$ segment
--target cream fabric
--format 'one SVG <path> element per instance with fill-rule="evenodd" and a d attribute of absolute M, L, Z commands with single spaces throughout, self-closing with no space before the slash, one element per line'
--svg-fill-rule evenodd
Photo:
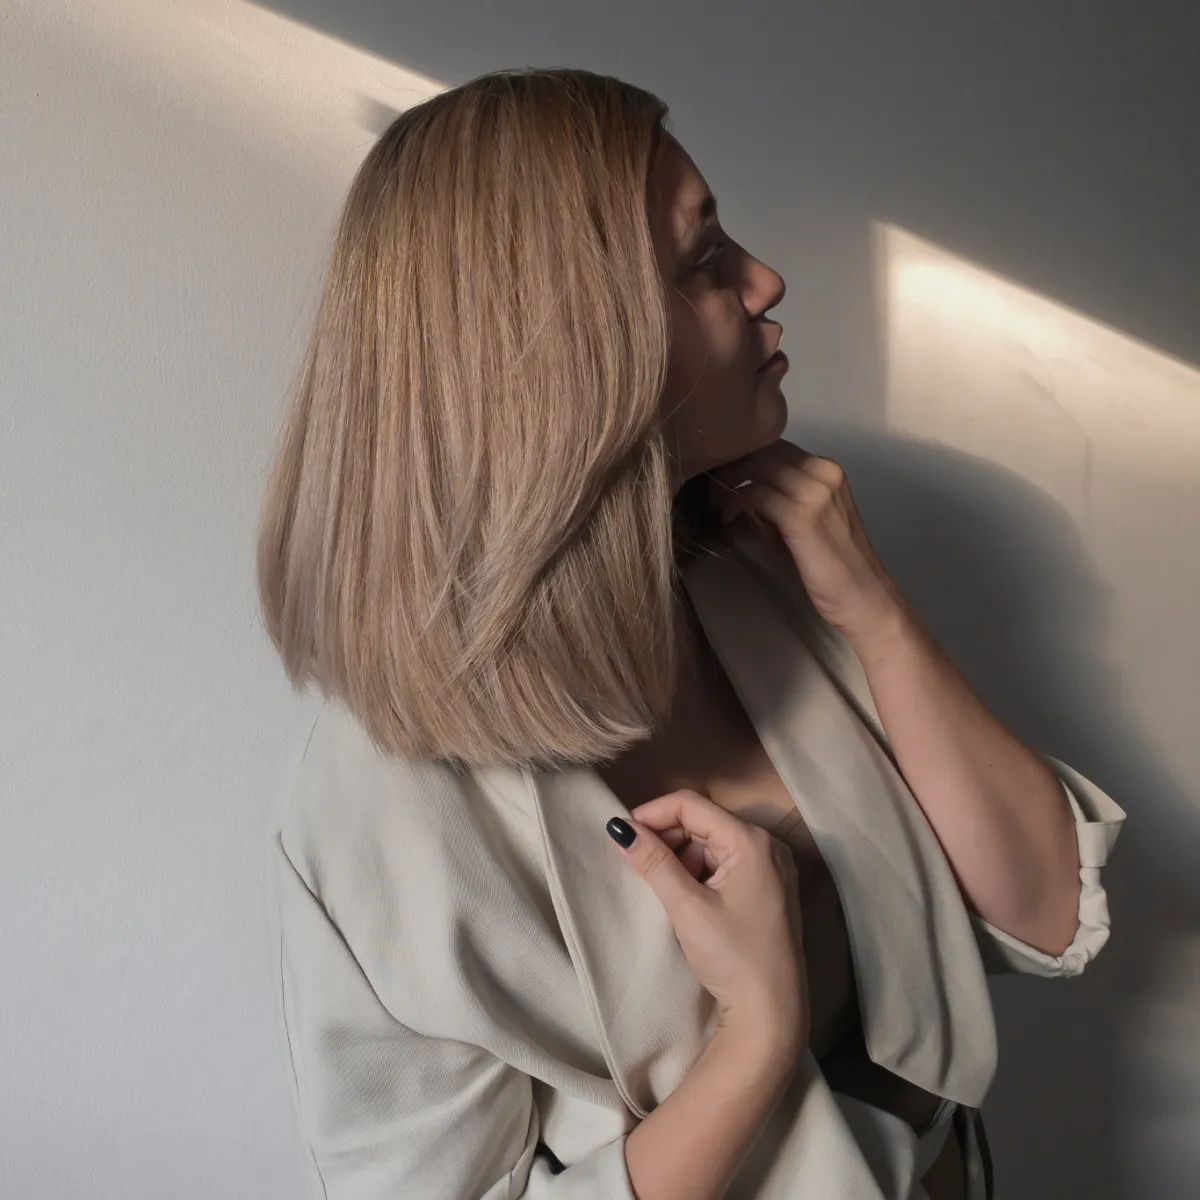
<path fill-rule="evenodd" d="M 266 861 L 281 1041 L 305 1145 L 311 1194 L 320 1200 L 633 1198 L 624 1164 L 624 1136 L 678 1085 L 714 1030 L 715 1007 L 692 973 L 656 896 L 624 860 L 603 826 L 626 809 L 590 767 L 551 772 L 492 767 L 463 771 L 381 755 L 341 704 L 323 707 L 292 778 L 285 810 L 268 837 Z M 1079 931 L 1067 953 L 1054 959 L 969 915 L 931 828 L 898 772 L 859 664 L 848 644 L 813 612 L 793 567 L 767 545 L 741 537 L 689 563 L 683 579 L 711 643 L 830 868 L 845 910 L 868 1050 L 876 1063 L 967 1110 L 971 1200 L 984 1197 L 973 1119 L 994 1074 L 997 1044 L 984 968 L 1056 976 L 1078 974 L 1108 939 L 1109 918 L 1099 875 L 1125 814 L 1092 782 L 1050 757 L 1076 816 L 1082 864 Z M 919 1161 L 930 1151 L 899 1118 L 831 1091 L 808 1053 L 727 1193 L 730 1200 L 923 1200 Z"/>

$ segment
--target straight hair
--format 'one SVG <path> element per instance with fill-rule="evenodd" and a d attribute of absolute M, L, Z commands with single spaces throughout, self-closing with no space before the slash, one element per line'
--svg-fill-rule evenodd
<path fill-rule="evenodd" d="M 265 626 L 294 688 L 312 686 L 349 707 L 382 752 L 455 764 L 563 767 L 606 760 L 652 733 L 669 714 L 675 675 L 679 554 L 705 517 L 694 479 L 672 496 L 668 454 L 658 418 L 670 340 L 669 306 L 650 231 L 648 186 L 669 110 L 657 96 L 616 79 L 575 69 L 527 69 L 487 74 L 408 109 L 379 137 L 355 174 L 336 229 L 313 326 L 263 502 L 257 554 L 258 587 Z"/>

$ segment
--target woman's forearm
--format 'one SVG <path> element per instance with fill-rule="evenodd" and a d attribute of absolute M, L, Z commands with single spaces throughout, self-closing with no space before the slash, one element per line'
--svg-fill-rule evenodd
<path fill-rule="evenodd" d="M 1051 955 L 1062 954 L 1076 933 L 1080 890 L 1078 848 L 1074 820 L 1060 782 L 1042 759 L 1024 745 L 987 710 L 906 603 L 899 599 L 849 639 L 863 666 L 875 703 L 901 772 L 936 833 L 970 907 L 992 925 Z"/>
<path fill-rule="evenodd" d="M 639 1200 L 720 1200 L 742 1160 L 782 1096 L 799 1063 L 800 1049 L 774 1037 L 719 1028 L 697 1061 L 673 1092 L 627 1136 L 625 1151 L 627 1168 L 633 1192 Z"/>

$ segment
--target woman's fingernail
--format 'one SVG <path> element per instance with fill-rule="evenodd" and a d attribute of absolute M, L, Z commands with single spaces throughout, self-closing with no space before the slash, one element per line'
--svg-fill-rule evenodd
<path fill-rule="evenodd" d="M 610 836 L 623 848 L 627 848 L 635 841 L 636 833 L 632 826 L 620 817 L 614 817 L 607 822 L 605 827 Z"/>

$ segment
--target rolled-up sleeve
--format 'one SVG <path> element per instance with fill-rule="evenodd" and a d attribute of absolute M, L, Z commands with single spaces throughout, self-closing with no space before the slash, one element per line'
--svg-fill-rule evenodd
<path fill-rule="evenodd" d="M 292 1097 L 306 1147 L 309 1190 L 315 1200 L 396 1200 L 401 1197 L 438 1197 L 447 1200 L 635 1200 L 624 1158 L 625 1135 L 606 1144 L 564 1169 L 543 1146 L 531 1078 L 482 1048 L 460 1041 L 428 1038 L 400 1023 L 381 1002 L 326 910 L 301 877 L 277 839 L 272 839 L 268 853 L 272 889 L 277 1013 Z"/>
<path fill-rule="evenodd" d="M 1108 898 L 1101 880 L 1101 868 L 1106 864 L 1126 814 L 1109 796 L 1084 776 L 1059 760 L 1043 755 L 1044 759 L 1060 780 L 1075 819 L 1080 863 L 1080 897 L 1077 929 L 1070 946 L 1059 956 L 1048 955 L 995 927 L 976 915 L 971 916 L 985 968 L 991 974 L 1016 972 L 1051 977 L 1068 977 L 1080 974 L 1108 941 L 1110 930 Z"/>

